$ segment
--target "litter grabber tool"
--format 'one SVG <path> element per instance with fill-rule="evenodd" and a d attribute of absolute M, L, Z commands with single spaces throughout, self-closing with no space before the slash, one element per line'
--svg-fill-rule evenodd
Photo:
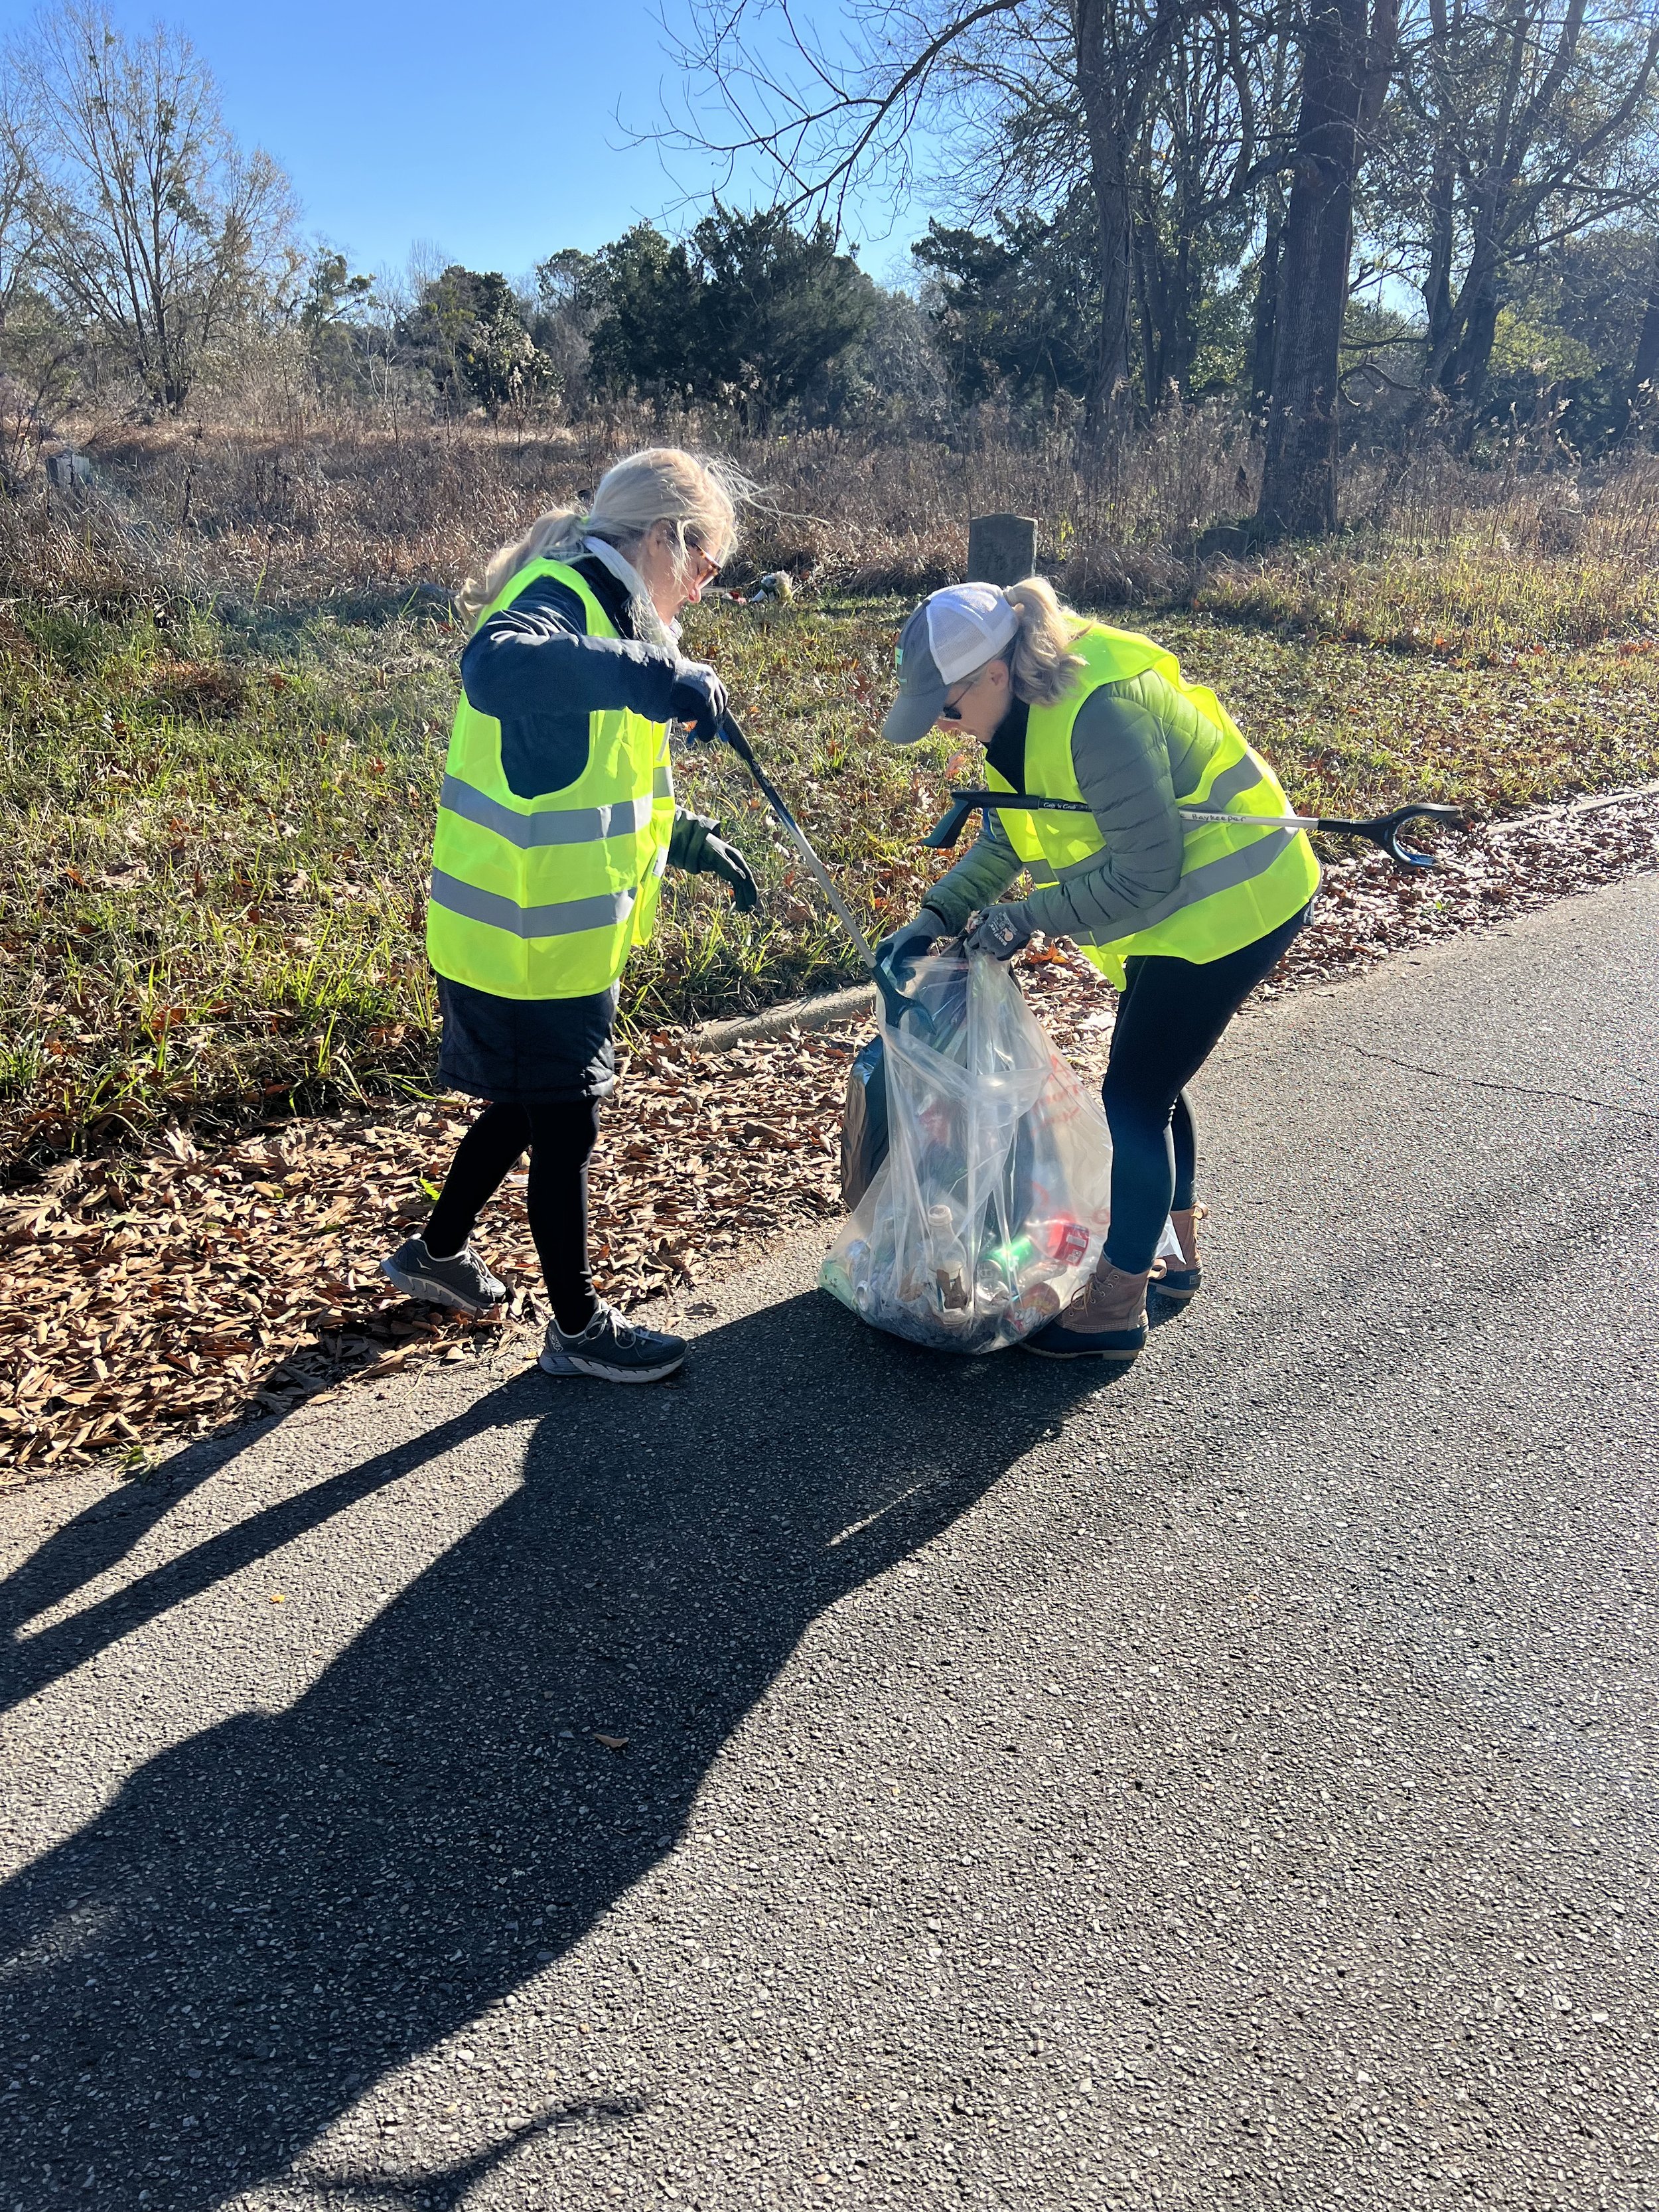
<path fill-rule="evenodd" d="M 768 806 L 813 876 L 845 930 L 880 994 L 888 1023 L 896 1028 L 907 1015 L 914 1016 L 922 1034 L 932 1035 L 934 1022 L 929 1010 L 902 988 L 890 969 L 883 963 L 785 801 L 760 764 L 737 719 L 728 708 L 721 724 L 720 735 L 746 767 Z"/>
<path fill-rule="evenodd" d="M 1435 868 L 1436 857 L 1401 842 L 1401 830 L 1418 818 L 1463 826 L 1462 809 L 1445 804 L 1416 803 L 1366 820 L 1287 815 L 1263 816 L 1183 807 L 1177 810 L 1182 821 L 1198 826 L 1218 822 L 1262 828 L 1299 829 L 1367 839 L 1377 844 L 1399 866 L 1419 869 Z M 921 842 L 927 848 L 946 850 L 958 843 L 970 813 L 981 807 L 1008 807 L 1021 811 L 1091 812 L 1086 802 L 1037 797 L 1030 794 L 972 789 L 951 791 L 951 805 Z"/>

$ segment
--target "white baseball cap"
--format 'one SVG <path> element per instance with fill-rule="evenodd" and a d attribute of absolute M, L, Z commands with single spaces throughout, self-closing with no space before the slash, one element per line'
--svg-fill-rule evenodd
<path fill-rule="evenodd" d="M 951 688 L 999 656 L 1018 634 L 1019 614 L 1001 587 L 985 582 L 969 582 L 933 592 L 907 621 L 898 643 L 899 693 L 884 723 L 884 737 L 898 746 L 917 743 L 934 724 Z"/>

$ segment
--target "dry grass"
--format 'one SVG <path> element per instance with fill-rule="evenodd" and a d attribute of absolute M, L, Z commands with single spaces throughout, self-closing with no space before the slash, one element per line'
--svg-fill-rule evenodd
<path fill-rule="evenodd" d="M 387 613 L 417 593 L 438 599 L 537 511 L 583 496 L 617 453 L 660 437 L 724 451 L 764 489 L 735 573 L 785 567 L 823 592 L 918 593 L 963 573 L 969 514 L 1012 509 L 1040 518 L 1039 562 L 1081 605 L 1198 606 L 1228 617 L 1352 641 L 1475 656 L 1653 635 L 1659 610 L 1659 460 L 1638 455 L 1594 478 L 1555 469 L 1478 469 L 1430 450 L 1404 465 L 1351 459 L 1343 486 L 1344 535 L 1322 545 L 1243 553 L 1239 524 L 1254 506 L 1259 459 L 1244 425 L 1218 410 L 1172 412 L 1127 444 L 1105 447 L 1071 426 L 1018 434 L 992 410 L 975 410 L 949 437 L 826 430 L 768 440 L 738 437 L 720 422 L 622 411 L 579 427 L 301 421 L 292 429 L 82 424 L 76 434 L 97 463 L 100 490 L 39 517 L 0 522 L 0 568 L 57 580 L 76 599 L 103 605 L 125 589 L 242 606 Z"/>
<path fill-rule="evenodd" d="M 739 574 L 785 566 L 822 587 L 855 592 L 921 590 L 962 573 L 970 514 L 1015 510 L 1041 518 L 1042 558 L 1088 594 L 1109 579 L 1134 597 L 1165 598 L 1187 573 L 1176 554 L 1208 525 L 1248 510 L 1254 499 L 1255 459 L 1246 428 L 1217 410 L 1173 413 L 1128 447 L 1102 446 L 1072 427 L 1015 435 L 1005 417 L 987 408 L 970 413 L 951 438 L 828 429 L 764 439 L 738 436 L 721 421 L 623 410 L 575 427 L 343 422 L 307 417 L 289 429 L 88 423 L 70 428 L 99 470 L 99 498 L 70 495 L 69 518 L 136 525 L 162 568 L 264 600 L 301 605 L 392 599 L 423 582 L 453 588 L 482 552 L 514 535 L 532 514 L 587 495 L 611 459 L 644 443 L 667 441 L 723 452 L 763 489 L 763 506 L 750 523 Z"/>
<path fill-rule="evenodd" d="M 1221 615 L 1335 639 L 1494 662 L 1541 647 L 1584 647 L 1608 639 L 1645 641 L 1659 634 L 1659 458 L 1638 455 L 1598 481 L 1555 473 L 1478 472 L 1431 453 L 1398 477 L 1368 485 L 1358 470 L 1352 492 L 1357 519 L 1350 534 L 1321 545 L 1287 545 L 1248 559 L 1214 559 L 1194 580 L 1194 604 Z"/>

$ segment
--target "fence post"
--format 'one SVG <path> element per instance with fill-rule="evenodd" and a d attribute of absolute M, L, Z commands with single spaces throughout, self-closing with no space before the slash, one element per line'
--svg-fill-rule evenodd
<path fill-rule="evenodd" d="M 1009 513 L 971 518 L 969 522 L 967 580 L 982 580 L 1005 586 L 1030 576 L 1036 570 L 1037 525 L 1036 520 Z"/>

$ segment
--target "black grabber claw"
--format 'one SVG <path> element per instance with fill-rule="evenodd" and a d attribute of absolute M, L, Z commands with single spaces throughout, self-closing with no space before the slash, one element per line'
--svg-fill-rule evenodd
<path fill-rule="evenodd" d="M 878 961 L 872 946 L 783 799 L 761 766 L 736 718 L 728 708 L 720 726 L 720 735 L 743 762 L 777 822 L 794 846 L 850 938 L 880 997 L 887 1024 L 896 1030 L 907 1014 L 916 1018 L 924 1035 L 932 1037 L 934 1025 L 929 1010 L 902 989 L 888 965 Z"/>
<path fill-rule="evenodd" d="M 1296 829 L 1365 838 L 1377 844 L 1396 864 L 1413 869 L 1431 869 L 1437 865 L 1434 856 L 1400 842 L 1400 830 L 1415 818 L 1463 825 L 1463 811 L 1455 805 L 1416 802 L 1369 819 L 1240 814 L 1185 805 L 1177 809 L 1182 821 L 1197 827 L 1217 822 L 1259 828 Z M 1045 798 L 1024 793 L 965 789 L 951 792 L 951 805 L 921 842 L 933 849 L 950 849 L 958 842 L 969 816 L 977 807 L 1009 807 L 1023 811 L 1091 812 L 1086 802 Z"/>
<path fill-rule="evenodd" d="M 1405 805 L 1388 814 L 1364 821 L 1348 821 L 1334 818 L 1320 818 L 1315 826 L 1328 833 L 1364 837 L 1378 844 L 1398 865 L 1418 869 L 1431 869 L 1437 866 L 1435 856 L 1400 842 L 1400 832 L 1409 822 L 1419 818 L 1464 826 L 1462 810 L 1452 805 L 1424 803 Z"/>

